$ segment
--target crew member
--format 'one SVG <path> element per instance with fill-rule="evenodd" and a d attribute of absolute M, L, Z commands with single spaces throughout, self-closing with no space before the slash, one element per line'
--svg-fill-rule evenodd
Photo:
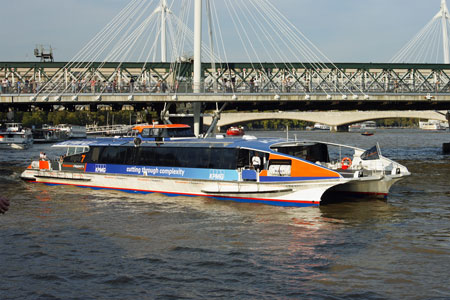
<path fill-rule="evenodd" d="M 260 158 L 258 153 L 254 153 L 256 154 L 252 157 L 252 164 L 255 169 L 255 170 L 259 172 L 261 168 L 261 158 Z"/>

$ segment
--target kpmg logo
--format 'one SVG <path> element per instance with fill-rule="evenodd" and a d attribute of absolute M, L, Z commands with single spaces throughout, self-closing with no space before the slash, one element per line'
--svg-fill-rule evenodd
<path fill-rule="evenodd" d="M 209 175 L 209 179 L 212 180 L 223 180 L 225 179 L 225 175 L 222 171 L 212 170 Z"/>
<path fill-rule="evenodd" d="M 96 164 L 95 167 L 95 172 L 98 173 L 106 173 L 106 165 L 104 164 Z"/>

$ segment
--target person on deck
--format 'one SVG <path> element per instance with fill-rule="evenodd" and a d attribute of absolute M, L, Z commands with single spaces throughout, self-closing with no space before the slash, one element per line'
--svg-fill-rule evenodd
<path fill-rule="evenodd" d="M 261 167 L 261 158 L 260 158 L 258 153 L 254 153 L 256 154 L 252 157 L 252 165 L 258 173 L 260 171 Z"/>

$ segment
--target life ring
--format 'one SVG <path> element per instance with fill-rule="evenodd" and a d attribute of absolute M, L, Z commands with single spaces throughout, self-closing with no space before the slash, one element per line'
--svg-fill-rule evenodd
<path fill-rule="evenodd" d="M 342 169 L 346 170 L 347 169 L 352 165 L 352 160 L 348 157 L 344 157 L 341 162 Z"/>

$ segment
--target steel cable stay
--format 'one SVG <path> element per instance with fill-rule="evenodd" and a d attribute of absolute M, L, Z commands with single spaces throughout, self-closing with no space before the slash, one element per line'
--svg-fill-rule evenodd
<path fill-rule="evenodd" d="M 297 41 L 295 36 L 292 36 L 287 28 L 286 24 L 282 21 L 278 15 L 274 14 L 272 15 L 264 16 L 267 23 L 271 25 L 272 32 L 277 36 L 279 41 L 285 46 L 283 51 L 273 40 L 272 43 L 273 47 L 277 49 L 277 53 L 279 53 L 280 57 L 283 57 L 283 61 L 286 68 L 292 74 L 291 70 L 295 68 L 291 63 L 287 63 L 290 61 L 285 52 L 290 52 L 297 62 L 298 60 L 304 68 L 307 69 L 302 61 L 310 61 L 312 65 L 316 67 L 315 69 L 316 73 L 320 68 L 316 66 L 316 59 L 312 58 L 308 53 L 308 50 L 303 43 Z M 254 6 L 255 10 L 259 11 L 262 16 L 264 12 L 260 12 L 260 7 L 264 7 L 263 3 L 259 3 L 259 5 Z M 328 94 L 326 90 L 320 85 L 320 87 L 324 93 Z M 305 57 L 305 59 L 300 58 L 297 53 L 299 53 Z M 276 29 L 272 25 L 272 24 L 278 25 Z M 265 30 L 264 26 L 260 25 L 261 29 Z M 265 10 L 270 13 L 272 10 Z M 267 35 L 270 36 L 268 31 L 266 31 Z M 287 37 L 290 43 L 286 42 Z M 304 94 L 307 94 L 304 89 Z"/>
<path fill-rule="evenodd" d="M 127 16 L 134 11 L 137 5 L 140 0 L 133 0 L 109 23 L 82 48 L 74 57 L 64 68 L 59 71 L 63 73 L 63 70 L 69 70 L 73 68 L 79 68 L 84 65 L 85 57 L 92 51 L 90 47 L 95 47 L 102 44 L 101 42 L 108 38 L 109 33 L 113 32 L 117 25 L 119 20 Z M 46 87 L 52 83 L 52 81 L 48 81 L 38 92 L 34 97 L 37 97 L 42 91 L 46 91 Z"/>
<path fill-rule="evenodd" d="M 450 63 L 450 44 L 449 40 L 450 24 L 450 16 L 446 2 L 446 0 L 441 0 L 441 6 L 439 11 L 417 34 L 396 53 L 390 61 L 390 63 L 441 63 L 443 62 L 447 64 Z M 438 50 L 442 48 L 442 52 Z"/>
<path fill-rule="evenodd" d="M 260 5 L 254 1 L 249 1 L 248 4 L 253 6 L 251 8 L 247 7 L 246 13 L 254 18 L 249 22 L 252 26 L 253 36 L 257 36 L 260 44 L 263 45 L 267 56 L 271 57 L 269 49 L 265 47 L 265 43 L 262 41 L 260 37 L 263 36 L 269 37 L 268 41 L 272 47 L 272 48 L 280 58 L 284 65 L 287 70 L 291 71 L 294 67 L 287 57 L 287 56 L 277 43 L 275 40 L 274 36 L 279 36 L 279 31 L 273 28 L 269 18 L 265 13 L 260 10 L 261 5 Z M 271 32 L 266 28 L 262 22 L 259 17 L 263 18 L 266 23 L 270 25 Z M 258 34 L 258 33 L 253 25 L 253 23 L 257 24 L 259 30 L 261 30 L 263 34 Z M 293 53 L 292 48 L 285 43 L 286 47 L 286 50 L 290 51 L 292 55 Z M 270 59 L 276 68 L 276 61 L 272 58 Z M 285 80 L 285 73 L 283 72 L 281 80 Z M 256 14 L 251 14 L 253 10 Z M 283 40 L 280 41 L 284 42 Z"/>
<path fill-rule="evenodd" d="M 254 91 L 255 80 L 262 93 L 274 93 L 279 98 L 279 93 L 290 92 L 293 86 L 296 93 L 304 95 L 308 100 L 311 93 L 326 95 L 328 99 L 332 99 L 332 94 L 341 95 L 344 100 L 351 94 L 356 100 L 359 94 L 369 97 L 363 92 L 365 79 L 369 78 L 362 72 L 355 76 L 347 74 L 334 65 L 303 33 L 276 8 L 272 0 L 226 0 L 221 2 L 217 1 L 208 1 L 210 44 L 201 43 L 202 57 L 211 61 L 211 68 L 204 68 L 203 88 L 209 91 L 213 85 L 216 92 L 218 86 L 224 88 L 226 78 L 230 80 L 231 90 L 234 99 L 238 91 Z M 129 85 L 131 94 L 135 93 L 132 82 L 145 83 L 144 91 L 148 80 L 150 85 L 160 80 L 166 81 L 171 80 L 174 88 L 168 91 L 176 93 L 179 81 L 184 81 L 188 84 L 189 76 L 184 76 L 189 69 L 183 68 L 184 57 L 194 45 L 194 32 L 190 29 L 188 20 L 192 15 L 192 0 L 179 1 L 159 0 L 132 0 L 61 69 L 56 72 L 34 96 L 34 100 L 42 94 L 46 100 L 53 95 L 58 99 L 67 94 L 72 95 L 74 101 L 87 90 L 99 100 L 116 79 L 120 90 L 123 85 Z M 423 59 L 429 59 L 431 54 L 423 47 L 413 49 L 413 45 L 422 38 L 428 38 L 428 44 L 439 45 L 436 35 L 439 29 L 436 23 L 443 20 L 435 17 L 405 49 L 411 49 Z M 248 58 L 249 67 L 237 68 L 230 64 L 230 58 L 237 53 Z M 161 73 L 146 66 L 152 62 L 164 62 L 167 55 L 170 65 Z M 130 73 L 124 65 L 127 62 L 138 62 L 140 70 Z M 233 32 L 224 34 L 224 25 Z M 234 36 L 238 42 L 230 41 L 230 36 Z M 161 41 L 161 49 L 158 49 L 158 41 Z M 108 63 L 114 63 L 112 68 Z"/>
<path fill-rule="evenodd" d="M 319 70 L 324 69 L 329 69 L 325 63 L 326 62 L 331 65 L 337 70 L 339 70 L 323 52 L 321 51 L 290 21 L 287 19 L 285 19 L 286 28 L 290 28 L 291 33 L 302 46 L 303 44 L 303 50 L 308 54 L 307 58 L 309 58 L 312 64 Z M 260 0 L 265 3 L 268 8 L 268 11 L 275 13 L 276 11 L 275 17 L 280 18 L 282 14 L 274 5 L 267 0 Z M 355 88 L 365 97 L 368 97 L 359 87 L 352 83 Z M 348 91 L 354 95 L 354 93 L 346 86 L 345 86 Z M 341 76 L 348 78 L 346 74 L 342 72 Z M 320 59 L 319 55 L 322 57 Z"/>
<path fill-rule="evenodd" d="M 136 7 L 132 6 L 128 8 L 128 6 L 120 15 L 120 17 L 113 19 L 117 22 L 111 22 L 100 32 L 104 34 L 99 34 L 91 40 L 86 47 L 85 47 L 68 63 L 64 69 L 74 69 L 83 68 L 86 70 L 77 77 L 77 80 L 85 76 L 96 59 L 98 59 L 105 50 L 112 42 L 116 36 L 120 34 L 121 30 L 126 26 L 126 22 L 120 20 L 126 20 L 135 15 L 139 7 L 146 2 L 141 0 Z M 63 83 L 61 82 L 47 93 L 49 95 Z M 68 87 L 66 87 L 61 94 L 62 94 L 66 91 Z M 50 81 L 46 84 L 52 83 Z"/>

